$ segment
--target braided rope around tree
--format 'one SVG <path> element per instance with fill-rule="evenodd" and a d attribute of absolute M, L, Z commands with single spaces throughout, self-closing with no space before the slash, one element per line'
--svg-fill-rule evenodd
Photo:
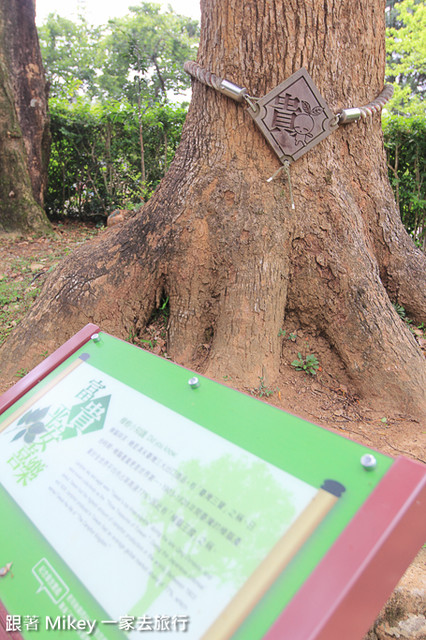
<path fill-rule="evenodd" d="M 210 87 L 220 91 L 220 87 L 224 79 L 203 68 L 194 61 L 186 61 L 184 64 L 184 71 L 202 83 Z"/>
<path fill-rule="evenodd" d="M 230 97 L 239 102 L 246 100 L 252 108 L 256 101 L 256 98 L 250 97 L 246 89 L 239 86 L 217 75 L 202 67 L 197 63 L 193 61 L 188 61 L 184 63 L 184 71 L 200 82 Z M 376 98 L 366 105 L 359 107 L 354 107 L 343 109 L 336 114 L 339 125 L 356 121 L 360 118 L 366 119 L 367 117 L 381 112 L 386 103 L 391 99 L 394 90 L 393 86 L 388 84 Z"/>
<path fill-rule="evenodd" d="M 184 71 L 203 84 L 212 88 L 238 102 L 246 101 L 250 107 L 249 112 L 256 121 L 259 113 L 260 105 L 264 99 L 249 96 L 246 88 L 237 85 L 221 77 L 202 67 L 194 61 L 187 61 L 184 65 Z M 393 94 L 393 85 L 385 85 L 384 89 L 373 101 L 361 107 L 343 109 L 334 115 L 323 102 L 321 107 L 315 107 L 322 111 L 328 110 L 328 118 L 326 136 L 330 133 L 339 125 L 359 121 L 380 112 Z M 272 146 L 283 164 L 267 181 L 273 181 L 283 170 L 286 174 L 288 179 L 290 200 L 292 209 L 295 208 L 293 197 L 291 179 L 289 168 L 291 160 L 296 158 L 285 154 L 285 147 L 276 147 L 276 139 L 273 139 Z M 271 144 L 271 130 L 259 125 L 267 139 Z M 307 71 L 303 69 L 295 73 L 291 78 L 304 74 L 308 76 Z M 301 105 L 311 113 L 309 103 L 301 100 Z M 316 143 L 306 144 L 308 134 L 304 136 L 306 151 Z M 274 95 L 282 85 L 287 85 L 285 82 L 270 93 Z"/>

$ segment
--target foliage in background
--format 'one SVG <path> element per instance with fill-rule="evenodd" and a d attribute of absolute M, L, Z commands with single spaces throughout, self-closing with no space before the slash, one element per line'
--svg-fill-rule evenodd
<path fill-rule="evenodd" d="M 424 0 L 405 0 L 396 3 L 395 0 L 388 0 L 386 9 L 387 25 L 386 36 L 387 62 L 386 73 L 387 81 L 394 84 L 395 93 L 389 105 L 390 112 L 408 115 L 425 115 L 426 67 L 426 5 Z"/>
<path fill-rule="evenodd" d="M 166 171 L 178 144 L 186 110 L 184 106 L 173 106 L 168 102 L 190 86 L 190 80 L 182 70 L 184 59 L 194 58 L 199 33 L 197 22 L 169 11 L 163 13 L 158 5 L 144 2 L 130 9 L 127 16 L 112 20 L 104 27 L 92 27 L 81 15 L 76 23 L 51 13 L 39 32 L 42 53 L 51 87 L 52 150 L 46 204 L 48 215 L 66 214 L 86 218 L 92 215 L 104 216 L 115 208 L 133 208 L 148 198 Z M 416 243 L 424 249 L 426 240 L 425 148 L 426 28 L 426 6 L 423 0 L 387 0 L 387 81 L 394 83 L 395 93 L 383 121 L 390 179 L 404 224 Z"/>
<path fill-rule="evenodd" d="M 163 14 L 160 6 L 152 3 L 143 3 L 139 6 L 129 7 L 129 15 L 109 21 L 108 31 L 99 43 L 104 55 L 102 65 L 102 72 L 98 79 L 98 86 L 103 97 L 117 99 L 127 98 L 131 103 L 136 104 L 141 94 L 143 100 L 150 100 L 154 102 L 166 101 L 171 94 L 178 95 L 190 88 L 190 78 L 183 70 L 183 65 L 186 60 L 193 58 L 196 53 L 199 37 L 198 22 L 190 18 L 178 15 L 170 10 Z"/>
<path fill-rule="evenodd" d="M 421 116 L 414 116 L 410 117 L 392 114 L 383 119 L 385 143 L 388 161 L 389 176 L 400 212 L 402 221 L 407 230 L 413 238 L 416 244 L 424 250 L 426 249 L 426 118 Z"/>
<path fill-rule="evenodd" d="M 87 219 L 95 215 L 105 216 L 116 208 L 131 208 L 147 199 L 164 175 L 178 145 L 186 112 L 186 106 L 159 104 L 147 108 L 142 112 L 146 169 L 146 182 L 142 183 L 137 108 L 126 101 L 119 102 L 111 101 L 105 104 L 89 102 L 81 97 L 71 104 L 59 99 L 50 101 L 52 142 L 49 170 L 49 183 L 45 203 L 48 214 L 52 217 L 59 213 Z"/>
<path fill-rule="evenodd" d="M 424 0 L 404 0 L 400 3 L 393 0 L 387 0 L 386 7 L 387 39 L 386 38 L 387 55 L 386 80 L 394 84 L 394 96 L 387 106 L 383 119 L 383 125 L 390 181 L 393 188 L 403 223 L 417 245 L 425 251 L 426 239 L 426 105 L 425 97 L 426 85 L 426 5 Z"/>
<path fill-rule="evenodd" d="M 96 94 L 100 52 L 98 45 L 102 34 L 102 27 L 94 27 L 88 24 L 84 16 L 79 16 L 77 23 L 51 12 L 42 26 L 38 28 L 39 41 L 47 79 L 50 85 L 50 96 L 54 98 L 61 97 L 66 101 L 70 100 L 79 92 L 91 98 Z"/>
<path fill-rule="evenodd" d="M 193 58 L 196 53 L 199 35 L 198 22 L 190 18 L 176 14 L 172 9 L 163 12 L 159 4 L 143 2 L 130 8 L 127 16 L 109 21 L 108 25 L 97 27 L 90 26 L 82 15 L 75 23 L 56 14 L 50 14 L 42 26 L 38 29 L 41 51 L 48 79 L 51 85 L 50 96 L 71 100 L 77 95 L 103 101 L 126 99 L 136 105 L 138 100 L 156 102 L 174 100 L 190 87 L 190 78 L 182 69 L 185 60 Z"/>
<path fill-rule="evenodd" d="M 197 21 L 177 14 L 170 9 L 163 13 L 159 5 L 143 2 L 130 8 L 127 16 L 109 21 L 107 26 L 93 27 L 80 15 L 76 23 L 52 13 L 38 30 L 43 59 L 50 85 L 50 105 L 52 142 L 48 187 L 45 202 L 47 213 L 52 217 L 59 214 L 87 218 L 93 215 L 105 216 L 115 208 L 133 208 L 148 198 L 166 172 L 178 144 L 187 106 L 170 103 L 190 87 L 190 78 L 183 71 L 184 60 L 195 56 L 199 33 Z"/>

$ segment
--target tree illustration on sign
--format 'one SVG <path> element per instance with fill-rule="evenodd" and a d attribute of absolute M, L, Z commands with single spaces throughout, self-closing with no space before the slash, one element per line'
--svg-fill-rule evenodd
<path fill-rule="evenodd" d="M 18 440 L 22 437 L 25 443 L 32 443 L 38 435 L 46 431 L 45 425 L 43 420 L 51 407 L 47 407 L 43 409 L 38 409 L 27 411 L 21 419 L 17 423 L 17 427 L 22 427 L 13 438 L 12 441 Z"/>
<path fill-rule="evenodd" d="M 232 586 L 236 591 L 244 582 L 290 524 L 296 513 L 291 489 L 284 489 L 282 483 L 277 480 L 266 463 L 246 456 L 237 457 L 227 454 L 206 465 L 195 459 L 181 464 L 177 470 L 179 479 L 172 487 L 168 487 L 160 498 L 143 504 L 140 520 L 161 530 L 159 542 L 154 545 L 152 567 L 143 597 L 132 607 L 132 615 L 143 615 L 176 578 L 216 579 L 219 583 Z"/>

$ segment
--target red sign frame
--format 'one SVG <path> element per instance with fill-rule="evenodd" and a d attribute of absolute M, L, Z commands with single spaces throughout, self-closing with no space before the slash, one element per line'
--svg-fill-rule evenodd
<path fill-rule="evenodd" d="M 265 635 L 263 640 L 342 640 L 361 640 L 426 539 L 426 467 L 421 463 L 399 456 L 384 477 L 319 564 Z M 88 324 L 0 397 L 0 414 L 2 413 L 87 342 L 99 329 L 98 325 Z M 6 632 L 6 611 L 0 600 L 0 640 L 23 640 L 19 632 Z"/>

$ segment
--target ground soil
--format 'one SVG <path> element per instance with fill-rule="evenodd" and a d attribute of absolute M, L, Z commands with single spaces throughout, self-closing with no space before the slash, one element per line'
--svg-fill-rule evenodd
<path fill-rule="evenodd" d="M 97 234 L 99 230 L 96 226 L 69 221 L 53 223 L 52 233 L 44 237 L 22 237 L 18 234 L 0 234 L 0 346 L 4 343 L 8 335 L 19 322 L 37 296 L 47 276 L 61 260 L 65 258 L 78 245 Z M 0 372 L 0 392 L 15 381 L 4 380 Z"/>
<path fill-rule="evenodd" d="M 354 393 L 337 358 L 331 352 L 324 339 L 300 328 L 295 319 L 287 318 L 282 337 L 283 363 L 278 380 L 268 380 L 268 371 L 263 371 L 256 389 L 244 387 L 244 383 L 227 378 L 220 382 L 259 397 L 265 401 L 354 440 L 394 457 L 401 455 L 425 462 L 426 425 L 408 415 L 376 410 L 362 402 Z M 70 221 L 54 224 L 52 236 L 41 238 L 20 238 L 0 235 L 0 284 L 6 280 L 22 283 L 26 292 L 31 291 L 33 300 L 51 269 L 78 245 L 98 233 L 108 233 L 108 229 L 98 229 L 94 226 Z M 129 336 L 130 340 L 136 345 L 167 357 L 166 329 L 167 317 L 165 313 L 152 318 L 145 332 L 138 336 Z M 425 553 L 423 549 L 401 583 L 408 590 L 424 589 L 425 576 L 424 567 Z M 291 364 L 299 354 L 315 353 L 320 367 L 314 376 L 297 370 Z M 3 380 L 0 372 L 0 393 L 11 386 L 17 380 Z M 18 302 L 13 303 L 17 306 L 17 317 L 9 322 L 8 332 L 19 322 L 20 309 Z M 424 335 L 418 332 L 418 338 L 421 348 L 425 347 Z M 201 351 L 198 369 L 202 373 L 204 356 Z"/>
<path fill-rule="evenodd" d="M 403 455 L 425 462 L 426 426 L 409 415 L 376 410 L 362 402 L 354 393 L 336 356 L 331 352 L 324 339 L 299 328 L 296 320 L 288 317 L 282 338 L 283 362 L 278 380 L 268 380 L 268 371 L 263 371 L 257 388 L 244 387 L 244 381 L 226 378 L 220 382 L 258 396 L 263 400 L 357 441 L 393 456 Z M 34 290 L 33 297 L 42 285 L 48 273 L 78 245 L 99 233 L 108 233 L 108 229 L 99 229 L 94 226 L 70 221 L 66 221 L 53 225 L 53 235 L 42 238 L 23 238 L 0 235 L 0 281 L 7 279 L 23 283 L 26 292 Z M 167 357 L 166 328 L 167 319 L 161 315 L 152 320 L 143 334 L 129 337 L 136 345 Z M 315 353 L 319 362 L 319 368 L 315 376 L 294 369 L 291 364 L 299 354 Z M 0 372 L 0 392 L 12 385 L 16 380 L 3 380 Z M 197 369 L 202 373 L 204 357 L 201 352 Z M 420 335 L 418 339 L 425 348 L 425 340 Z M 12 321 L 13 326 L 19 321 L 19 317 Z"/>

